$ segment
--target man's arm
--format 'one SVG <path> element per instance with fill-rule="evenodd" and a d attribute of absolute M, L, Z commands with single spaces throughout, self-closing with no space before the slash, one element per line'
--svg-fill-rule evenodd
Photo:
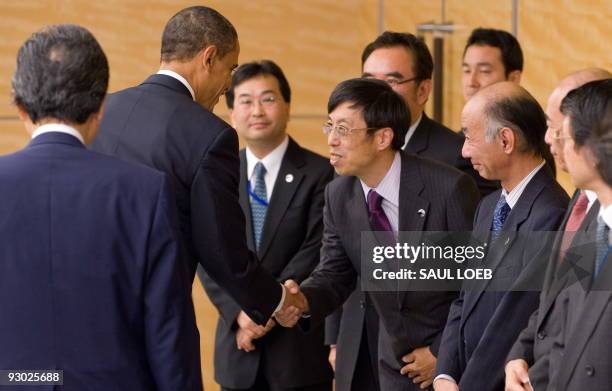
<path fill-rule="evenodd" d="M 191 295 L 191 285 L 179 262 L 177 238 L 178 227 L 174 213 L 175 205 L 165 179 L 160 190 L 154 218 L 147 244 L 149 257 L 146 269 L 144 295 L 144 317 L 145 341 L 151 373 L 155 380 L 156 388 L 162 390 L 183 390 L 202 391 L 199 349 L 199 339 Z"/>
<path fill-rule="evenodd" d="M 234 129 L 228 128 L 221 132 L 204 156 L 191 185 L 191 218 L 193 241 L 198 256 L 198 260 L 208 275 L 239 304 L 256 323 L 264 325 L 272 315 L 281 300 L 282 288 L 270 274 L 258 265 L 255 255 L 246 247 L 245 219 L 238 201 L 239 166 L 237 137 Z"/>

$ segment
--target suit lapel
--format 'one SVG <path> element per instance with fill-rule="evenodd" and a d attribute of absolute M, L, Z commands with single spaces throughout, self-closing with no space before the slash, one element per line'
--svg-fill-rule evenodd
<path fill-rule="evenodd" d="M 418 165 L 418 161 L 405 153 L 401 153 L 402 162 L 399 195 L 399 231 L 422 231 L 425 224 L 427 213 L 429 213 L 429 201 L 419 196 L 424 189 L 423 180 Z"/>
<path fill-rule="evenodd" d="M 535 199 L 545 187 L 545 183 L 546 175 L 551 175 L 546 172 L 546 167 L 542 167 L 536 174 L 527 185 L 514 207 L 509 214 L 500 234 L 493 244 L 489 243 L 491 247 L 488 252 L 486 259 L 487 267 L 494 270 L 499 266 L 518 235 L 518 232 L 523 222 L 528 218 Z M 474 294 L 465 317 L 469 315 L 482 295 L 493 279 L 483 280 L 483 285 Z M 490 227 L 493 217 L 491 212 L 491 220 L 482 221 Z"/>
<path fill-rule="evenodd" d="M 548 293 L 546 295 L 543 310 L 539 317 L 538 329 L 547 317 L 548 313 L 552 307 L 558 294 L 566 285 L 570 277 L 575 275 L 568 269 L 573 267 L 562 260 L 557 272 L 557 265 L 550 265 L 547 274 L 547 280 L 551 279 L 549 289 L 546 285 L 544 288 Z M 595 202 L 591 207 L 577 232 L 587 233 L 594 232 L 596 225 L 596 219 L 599 209 L 599 203 Z M 563 235 L 560 231 L 553 250 L 554 258 L 551 259 L 551 263 L 557 263 L 559 255 L 559 248 Z M 588 273 L 592 273 L 592 269 L 590 260 L 580 258 L 577 266 Z M 568 209 L 568 213 L 566 216 L 565 223 L 567 222 L 567 219 L 575 201 L 574 201 Z M 561 228 L 565 228 L 564 223 Z M 548 275 L 550 271 L 552 277 Z"/>
<path fill-rule="evenodd" d="M 612 255 L 608 254 L 608 260 L 587 296 L 584 302 L 582 313 L 579 317 L 580 323 L 572 327 L 573 331 L 567 340 L 572 342 L 565 345 L 564 362 L 568 367 L 560 369 L 560 380 L 559 384 L 563 385 L 562 390 L 566 386 L 574 371 L 581 355 L 584 350 L 589 343 L 595 328 L 599 325 L 600 318 L 604 314 L 606 307 L 612 299 L 612 292 L 610 289 L 612 282 L 612 267 L 610 258 Z M 594 263 L 594 257 L 590 260 Z"/>
<path fill-rule="evenodd" d="M 423 151 L 427 149 L 429 142 L 430 128 L 433 122 L 423 113 L 420 121 L 412 136 L 407 144 L 404 149 L 407 152 L 419 155 Z"/>
<path fill-rule="evenodd" d="M 303 179 L 304 175 L 301 169 L 305 163 L 303 157 L 302 150 L 290 137 L 288 146 L 282 161 L 281 166 L 274 187 L 272 195 L 266 215 L 260 246 L 258 253 L 260 261 L 264 258 L 276 233 L 279 228 L 282 219 Z"/>
<path fill-rule="evenodd" d="M 240 172 L 239 195 L 239 202 L 242 210 L 245 216 L 246 224 L 246 238 L 248 247 L 253 250 L 255 249 L 251 210 L 248 193 L 247 192 L 247 183 L 248 179 L 247 168 L 246 154 L 245 150 L 241 150 L 239 155 L 240 159 Z"/>

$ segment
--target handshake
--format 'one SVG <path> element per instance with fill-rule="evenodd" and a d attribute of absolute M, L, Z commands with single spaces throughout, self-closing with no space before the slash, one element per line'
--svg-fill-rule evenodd
<path fill-rule="evenodd" d="M 292 280 L 287 280 L 284 284 L 283 288 L 285 291 L 285 297 L 282 308 L 275 313 L 274 317 L 279 324 L 285 327 L 294 327 L 295 325 L 304 313 L 308 313 L 310 309 L 307 299 L 301 291 L 296 281 Z"/>

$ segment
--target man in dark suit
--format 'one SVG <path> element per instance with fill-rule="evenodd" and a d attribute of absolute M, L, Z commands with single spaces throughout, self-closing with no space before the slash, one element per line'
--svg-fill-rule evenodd
<path fill-rule="evenodd" d="M 202 390 L 197 332 L 189 284 L 181 267 L 173 201 L 165 175 L 145 167 L 124 162 L 87 150 L 84 144 L 95 138 L 109 78 L 107 59 L 95 38 L 85 29 L 75 25 L 48 26 L 31 36 L 19 50 L 12 84 L 16 106 L 33 141 L 23 150 L 0 158 L 0 234 L 2 241 L 0 252 L 0 369 L 63 370 L 63 386 L 35 384 L 38 389 L 107 390 Z M 31 385 L 10 385 L 11 390 L 31 389 Z"/>
<path fill-rule="evenodd" d="M 586 251 L 584 257 L 589 260 L 586 277 L 583 281 L 578 281 L 564 291 L 565 315 L 562 331 L 551 355 L 551 380 L 549 389 L 579 390 L 607 390 L 610 386 L 610 374 L 609 369 L 612 364 L 612 355 L 609 348 L 612 337 L 610 326 L 612 319 L 612 243 L 611 239 L 612 215 L 612 142 L 612 78 L 588 83 L 570 92 L 562 102 L 561 110 L 565 117 L 562 134 L 565 140 L 563 152 L 574 186 L 595 191 L 600 204 L 595 233 L 591 239 L 590 254 Z"/>
<path fill-rule="evenodd" d="M 425 42 L 412 34 L 386 31 L 364 48 L 362 55 L 362 76 L 382 80 L 388 83 L 394 91 L 402 97 L 410 113 L 411 120 L 401 148 L 405 151 L 450 165 L 466 173 L 474 178 L 483 196 L 498 188 L 498 184 L 483 179 L 461 155 L 463 139 L 459 134 L 432 120 L 425 114 L 424 109 L 432 88 L 433 59 Z M 355 364 L 365 361 L 358 357 L 360 332 L 369 303 L 361 291 L 356 290 L 352 297 L 347 301 L 342 310 L 332 315 L 326 323 L 326 342 L 332 346 L 331 359 L 335 354 L 337 387 L 339 391 L 349 391 L 351 382 L 360 383 L 359 390 L 364 390 L 363 381 L 352 377 L 363 376 L 363 371 L 356 369 Z M 334 349 L 336 343 L 338 347 Z"/>
<path fill-rule="evenodd" d="M 399 231 L 456 230 L 469 230 L 474 209 L 478 199 L 478 192 L 472 178 L 451 167 L 401 151 L 410 115 L 403 101 L 386 83 L 377 80 L 353 79 L 339 84 L 331 95 L 328 105 L 329 121 L 325 127 L 329 145 L 332 165 L 340 176 L 327 186 L 325 196 L 323 245 L 321 252 L 321 263 L 300 287 L 307 302 L 309 320 L 304 320 L 302 327 L 314 326 L 342 304 L 352 292 L 361 273 L 361 232 L 366 231 L 391 231 L 395 237 Z M 369 355 L 378 354 L 377 367 L 370 370 L 379 373 L 380 388 L 386 390 L 416 390 L 431 384 L 441 333 L 447 314 L 448 306 L 455 296 L 454 292 L 366 292 L 380 319 L 378 342 L 372 339 L 367 321 L 365 337 Z M 276 317 L 283 325 L 297 322 L 296 311 L 282 311 Z M 298 285 L 290 281 L 285 284 L 295 291 Z"/>
<path fill-rule="evenodd" d="M 568 196 L 553 178 L 544 161 L 546 117 L 536 100 L 524 89 L 512 82 L 499 82 L 483 89 L 468 101 L 462 114 L 462 124 L 466 138 L 463 153 L 484 178 L 500 180 L 502 189 L 484 198 L 479 205 L 474 222 L 474 233 L 477 238 L 488 240 L 489 249 L 484 262 L 495 273 L 495 278 L 462 290 L 460 296 L 452 305 L 442 341 L 434 386 L 435 390 L 501 390 L 504 385 L 504 362 L 509 350 L 538 303 L 538 291 L 518 290 L 527 282 L 532 283 L 541 259 L 547 248 L 537 235 L 528 246 L 525 238 L 534 231 L 552 231 L 557 229 L 567 208 Z M 504 286 L 496 286 L 500 281 L 505 282 Z"/>
<path fill-rule="evenodd" d="M 333 170 L 328 160 L 299 146 L 286 132 L 290 114 L 291 89 L 282 71 L 273 61 L 265 60 L 241 65 L 233 74 L 232 85 L 226 95 L 232 124 L 246 142 L 246 148 L 240 152 L 240 204 L 247 218 L 246 239 L 250 249 L 257 252 L 261 264 L 280 282 L 290 279 L 301 281 L 307 277 L 318 263 L 323 227 L 322 216 L 324 188 L 333 177 Z M 265 327 L 255 324 L 233 299 L 204 274 L 204 286 L 221 315 L 217 325 L 214 360 L 216 381 L 226 390 L 331 391 L 333 375 L 327 360 L 327 350 L 323 343 L 323 327 L 319 326 L 306 334 L 294 329 L 275 327 L 273 320 Z"/>
<path fill-rule="evenodd" d="M 533 388 L 546 389 L 549 382 L 549 357 L 554 341 L 558 337 L 562 321 L 560 317 L 563 312 L 556 300 L 560 291 L 567 285 L 569 274 L 558 274 L 559 265 L 565 262 L 565 255 L 571 246 L 575 232 L 585 233 L 595 229 L 599 205 L 595 194 L 588 190 L 577 189 L 573 196 L 556 238 L 549 262 L 538 308 L 531 316 L 527 327 L 522 331 L 509 354 L 506 369 L 506 389 L 521 389 L 528 378 Z M 560 110 L 561 100 L 572 90 L 590 81 L 612 77 L 605 69 L 589 68 L 572 73 L 562 80 L 549 97 L 546 110 L 548 127 L 545 138 L 558 167 L 567 173 L 567 167 L 563 158 L 563 148 L 564 140 L 560 134 L 564 117 Z"/>
<path fill-rule="evenodd" d="M 108 98 L 100 132 L 93 146 L 94 150 L 127 160 L 145 164 L 168 174 L 175 193 L 182 243 L 186 250 L 189 277 L 193 279 L 198 264 L 239 303 L 256 323 L 265 324 L 286 297 L 288 303 L 291 299 L 268 272 L 259 267 L 254 255 L 246 246 L 244 216 L 238 202 L 239 163 L 238 156 L 238 142 L 235 130 L 211 112 L 221 96 L 228 88 L 232 71 L 237 65 L 239 45 L 236 31 L 229 21 L 213 9 L 197 6 L 184 9 L 171 18 L 163 31 L 160 71 L 138 86 L 115 93 Z"/>

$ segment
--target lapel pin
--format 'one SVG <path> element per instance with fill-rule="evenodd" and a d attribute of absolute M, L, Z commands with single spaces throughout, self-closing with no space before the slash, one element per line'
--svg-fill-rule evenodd
<path fill-rule="evenodd" d="M 424 217 L 426 213 L 424 209 L 419 209 L 417 212 L 420 217 Z"/>
<path fill-rule="evenodd" d="M 510 237 L 507 237 L 506 242 L 505 240 L 505 245 L 509 245 L 508 244 L 510 240 Z"/>
<path fill-rule="evenodd" d="M 291 174 L 287 174 L 285 177 L 285 181 L 288 183 L 289 183 L 293 182 L 294 178 L 295 177 Z"/>

